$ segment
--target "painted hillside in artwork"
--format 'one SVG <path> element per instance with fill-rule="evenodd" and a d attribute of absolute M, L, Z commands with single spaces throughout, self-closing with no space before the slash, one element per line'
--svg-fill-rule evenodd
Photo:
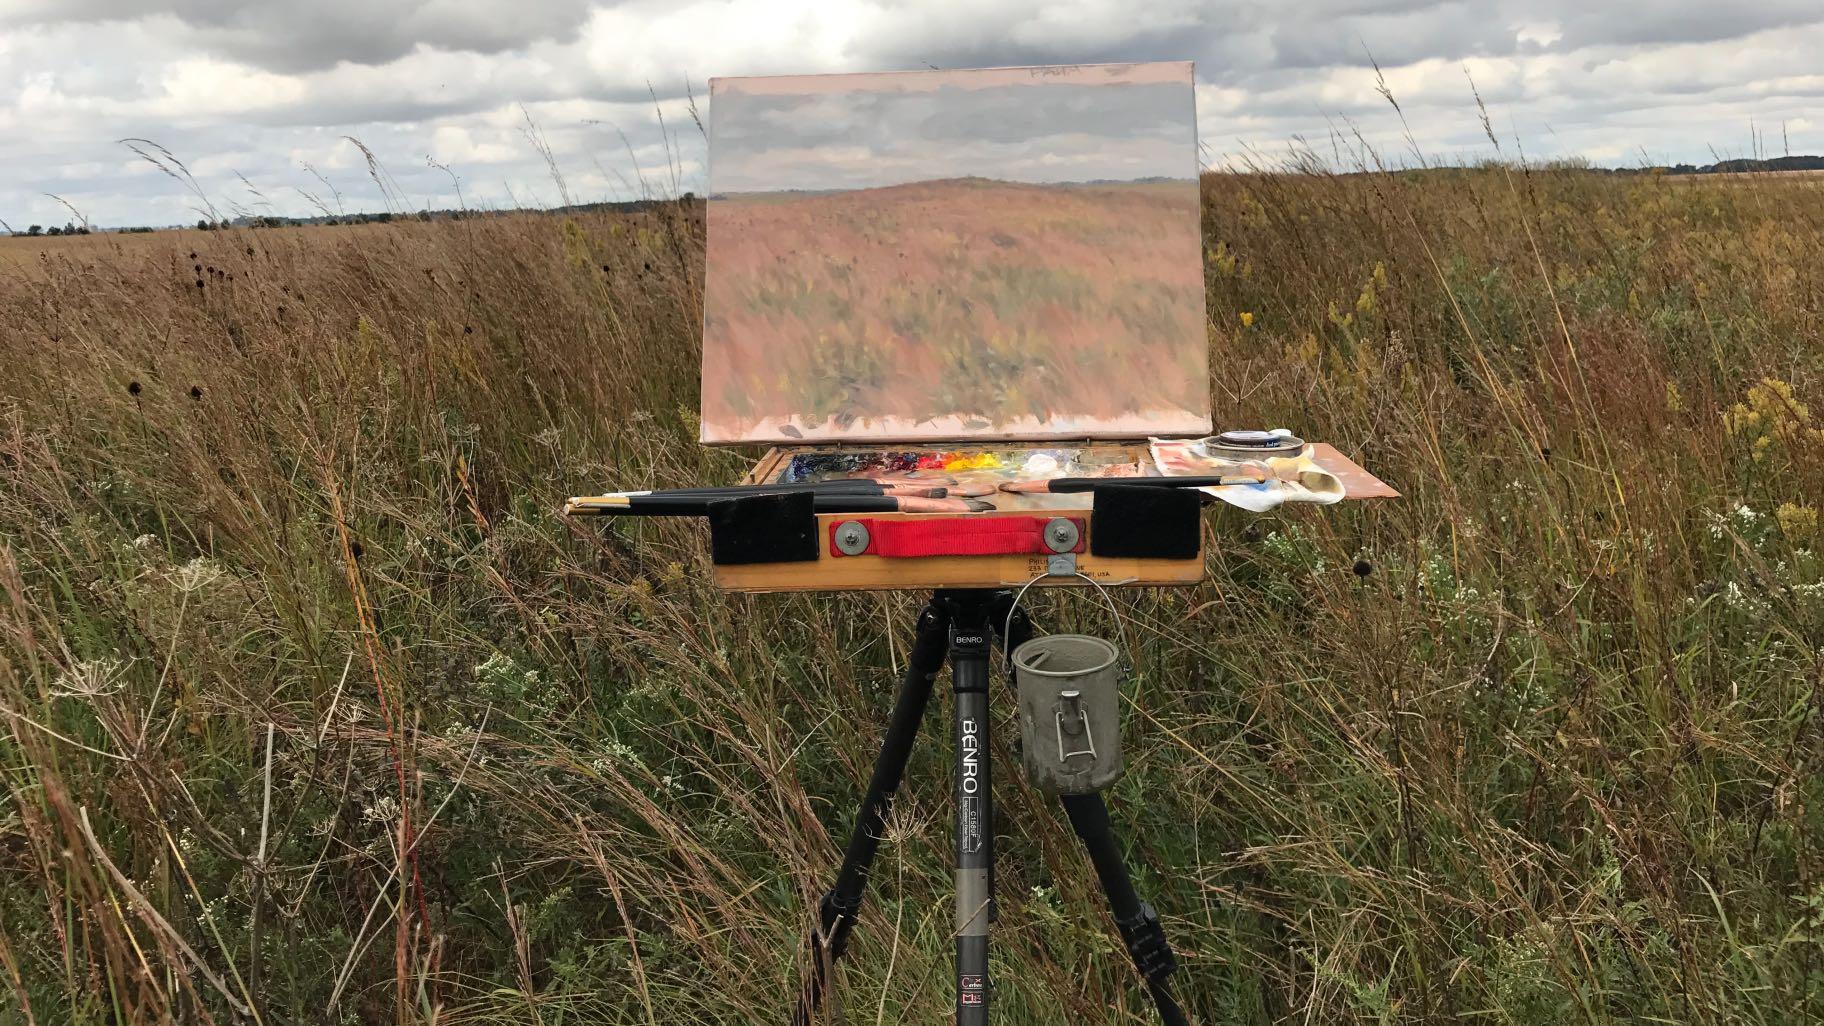
<path fill-rule="evenodd" d="M 712 84 L 711 164 L 703 367 L 702 436 L 705 442 L 1101 437 L 1206 432 L 1208 391 L 1191 71 L 1188 63 L 867 75 L 717 80 Z"/>

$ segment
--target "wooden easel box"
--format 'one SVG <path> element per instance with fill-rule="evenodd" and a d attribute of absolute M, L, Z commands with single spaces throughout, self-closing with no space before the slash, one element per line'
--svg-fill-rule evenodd
<path fill-rule="evenodd" d="M 857 514 L 818 514 L 819 557 L 816 561 L 714 566 L 714 581 L 720 589 L 745 592 L 871 590 L 927 590 L 935 588 L 992 588 L 1021 586 L 1039 577 L 1038 586 L 1089 586 L 1079 577 L 1045 577 L 1047 556 L 1037 554 L 906 558 L 831 555 L 826 541 L 839 523 L 857 518 Z M 1083 440 L 1078 442 L 995 443 L 976 438 L 943 445 L 850 445 L 773 447 L 743 477 L 743 484 L 774 482 L 796 454 L 809 452 L 942 451 L 1008 447 L 1095 448 L 1117 452 L 1146 468 L 1152 461 L 1146 441 Z M 1184 559 L 1100 558 L 1086 551 L 1076 557 L 1076 569 L 1099 584 L 1111 587 L 1192 585 L 1204 579 L 1206 563 L 1201 547 L 1197 557 Z M 1090 492 L 1012 496 L 1002 493 L 997 511 L 967 514 L 865 514 L 871 520 L 957 520 L 965 518 L 1046 515 L 1082 518 L 1088 533 L 1093 510 Z M 1397 497 L 1398 493 L 1329 444 L 1317 443 L 1310 448 L 1314 462 L 1340 477 L 1349 500 Z"/>

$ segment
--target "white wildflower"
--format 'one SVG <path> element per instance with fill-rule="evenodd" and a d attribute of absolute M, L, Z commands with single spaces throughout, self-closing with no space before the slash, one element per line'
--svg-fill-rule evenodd
<path fill-rule="evenodd" d="M 387 795 L 379 798 L 371 805 L 362 810 L 363 819 L 369 822 L 380 823 L 389 823 L 398 819 L 400 812 L 400 807 L 398 802 L 393 796 Z"/>
<path fill-rule="evenodd" d="M 180 592 L 193 593 L 203 590 L 225 575 L 225 571 L 217 561 L 206 557 L 196 557 L 173 570 L 168 579 Z"/>
<path fill-rule="evenodd" d="M 114 694 L 124 686 L 124 671 L 128 663 L 116 658 L 104 658 L 77 662 L 60 675 L 51 688 L 52 697 L 79 697 L 92 699 Z"/>

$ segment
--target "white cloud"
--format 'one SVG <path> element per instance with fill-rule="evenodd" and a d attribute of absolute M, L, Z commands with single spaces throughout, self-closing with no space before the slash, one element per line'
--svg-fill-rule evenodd
<path fill-rule="evenodd" d="M 700 82 L 712 75 L 737 75 L 828 72 L 848 69 L 847 52 L 853 39 L 864 38 L 881 13 L 872 3 L 839 4 L 808 0 L 700 0 L 679 5 L 662 1 L 597 9 L 583 32 L 583 44 L 590 65 L 605 86 L 623 94 L 639 95 L 650 87 L 668 96 L 680 88 L 687 75 Z"/>
<path fill-rule="evenodd" d="M 523 148 L 504 138 L 500 130 L 472 129 L 448 123 L 435 129 L 432 136 L 432 156 L 446 165 L 459 166 L 508 163 L 523 156 Z M 478 142 L 475 138 L 475 130 L 496 137 L 491 140 Z"/>
<path fill-rule="evenodd" d="M 162 79 L 163 94 L 143 106 L 144 114 L 170 119 L 232 116 L 300 102 L 310 95 L 308 84 L 300 78 L 272 73 L 207 57 L 185 58 L 165 69 Z"/>

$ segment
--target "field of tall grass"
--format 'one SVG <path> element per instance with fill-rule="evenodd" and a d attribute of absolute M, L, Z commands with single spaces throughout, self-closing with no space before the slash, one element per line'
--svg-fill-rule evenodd
<path fill-rule="evenodd" d="M 562 497 L 597 487 L 735 480 L 749 454 L 696 445 L 703 214 L 683 204 L 644 213 L 70 239 L 44 254 L 0 246 L 0 843 L 0 1023 L 766 1024 L 787 1019 L 805 932 L 872 758 L 917 595 L 726 596 L 709 586 L 704 531 L 692 522 L 565 523 Z M 1773 1024 L 1824 1020 L 1824 458 L 1824 183 L 1800 179 L 1706 183 L 1496 167 L 1407 173 L 1210 175 L 1201 183 L 1217 423 L 1283 426 L 1338 445 L 1406 493 L 1401 501 L 1209 517 L 1206 584 L 1117 596 L 1138 651 L 1125 722 L 1130 771 L 1109 798 L 1139 880 L 1180 952 L 1179 993 L 1198 1023 Z M 1063 817 L 1011 771 L 1001 774 L 997 1022 L 1147 1023 L 1152 1017 Z M 889 833 L 829 1021 L 934 1026 L 950 1017 L 948 754 L 934 713 Z M 1110 614 L 1088 595 L 1051 593 L 1032 603 L 1040 628 L 1114 635 Z M 998 739 L 1013 737 L 1013 702 L 998 701 Z"/>

